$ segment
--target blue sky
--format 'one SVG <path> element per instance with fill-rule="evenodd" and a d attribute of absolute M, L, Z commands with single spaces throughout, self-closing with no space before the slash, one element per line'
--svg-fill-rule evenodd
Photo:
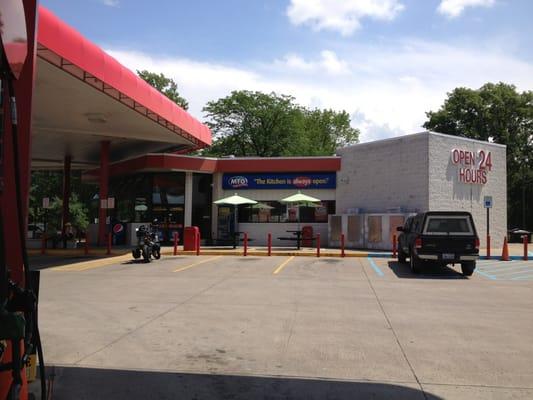
<path fill-rule="evenodd" d="M 343 109 L 352 114 L 352 124 L 361 129 L 363 141 L 420 131 L 427 111 L 438 108 L 449 91 L 458 86 L 478 87 L 487 81 L 513 83 L 521 90 L 533 90 L 533 23 L 533 0 L 265 0 L 184 1 L 88 0 L 80 1 L 42 0 L 42 4 L 107 51 L 131 69 L 149 69 L 173 77 L 178 83 L 181 93 L 189 100 L 191 113 L 202 120 L 202 107 L 207 101 L 225 96 L 235 89 L 274 91 L 295 96 L 298 102 L 309 106 Z"/>

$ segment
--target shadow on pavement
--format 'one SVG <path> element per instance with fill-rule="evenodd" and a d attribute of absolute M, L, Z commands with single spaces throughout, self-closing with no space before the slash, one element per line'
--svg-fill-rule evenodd
<path fill-rule="evenodd" d="M 59 257 L 49 256 L 30 256 L 28 260 L 31 270 L 41 270 L 54 267 L 60 266 L 64 266 L 81 262 L 86 261 L 90 261 L 100 258 L 89 255 L 87 256 Z"/>
<path fill-rule="evenodd" d="M 135 400 L 140 399 L 220 400 L 291 399 L 333 399 L 337 400 L 372 399 L 398 399 L 413 400 L 420 399 L 437 400 L 442 398 L 420 390 L 400 385 L 368 382 L 358 382 L 310 379 L 301 379 L 289 377 L 265 377 L 161 372 L 64 367 L 56 367 L 53 388 L 53 400 L 74 399 L 80 400 L 91 399 Z"/>
<path fill-rule="evenodd" d="M 321 259 L 316 258 L 322 263 L 327 264 L 336 264 L 341 263 L 346 260 L 345 259 L 339 258 L 319 258 Z"/>
<path fill-rule="evenodd" d="M 468 279 L 459 272 L 448 266 L 441 266 L 430 263 L 424 264 L 422 267 L 422 272 L 419 274 L 413 274 L 408 263 L 403 264 L 396 261 L 389 261 L 388 264 L 389 268 L 400 278 L 417 279 Z"/>

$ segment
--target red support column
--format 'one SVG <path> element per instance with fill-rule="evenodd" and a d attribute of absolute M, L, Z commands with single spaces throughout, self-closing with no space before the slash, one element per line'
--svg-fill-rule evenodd
<path fill-rule="evenodd" d="M 21 287 L 25 287 L 24 274 L 24 265 L 22 257 L 22 250 L 21 236 L 25 237 L 27 225 L 28 196 L 30 185 L 30 159 L 32 114 L 33 95 L 36 59 L 36 30 L 37 8 L 36 0 L 21 0 L 24 5 L 28 37 L 28 56 L 23 66 L 19 79 L 13 83 L 16 98 L 18 123 L 17 130 L 17 147 L 13 141 L 12 129 L 9 116 L 9 101 L 5 98 L 3 104 L 4 117 L 0 123 L 4 125 L 0 127 L 3 132 L 3 142 L 0 148 L 4 180 L 2 193 L 0 193 L 0 207 L 3 211 L 1 220 L 4 230 L 4 246 L 6 250 L 6 263 L 10 268 L 10 278 Z M 12 371 L 0 371 L 0 399 L 8 398 L 8 392 L 12 382 Z M 15 151 L 19 162 L 21 189 L 21 204 L 18 204 L 15 188 Z M 25 369 L 21 374 L 22 384 L 19 399 L 28 399 L 28 392 Z M 7 364 L 12 361 L 12 354 L 11 341 L 8 345 L 1 362 Z M 9 7 L 16 2 L 0 2 L 0 12 L 4 12 L 5 7 Z M 23 220 L 22 227 L 19 222 L 18 213 L 18 207 L 22 208 Z M 7 87 L 3 85 L 3 95 L 7 95 Z M 21 341 L 21 353 L 25 351 Z M 22 236 L 20 230 L 24 231 Z"/>
<path fill-rule="evenodd" d="M 248 236 L 247 232 L 244 233 L 243 246 L 243 256 L 247 256 L 248 244 Z"/>
<path fill-rule="evenodd" d="M 86 232 L 85 237 L 85 243 L 84 250 L 84 254 L 87 255 L 89 254 L 89 236 L 88 232 Z"/>
<path fill-rule="evenodd" d="M 341 257 L 345 257 L 345 237 L 344 233 L 341 233 Z"/>
<path fill-rule="evenodd" d="M 200 249 L 201 237 L 200 232 L 198 229 L 198 233 L 196 237 L 196 255 L 199 256 L 200 254 Z"/>
<path fill-rule="evenodd" d="M 112 239 L 112 234 L 113 233 L 109 232 L 107 234 L 107 249 L 106 253 L 107 255 L 111 255 Z"/>
<path fill-rule="evenodd" d="M 46 250 L 47 242 L 46 233 L 44 233 L 42 237 L 41 250 L 41 255 L 42 255 L 46 254 Z"/>
<path fill-rule="evenodd" d="M 523 257 L 523 258 L 526 262 L 528 259 L 528 235 L 526 234 L 524 235 L 523 236 L 523 245 L 524 247 L 523 252 L 524 250 Z"/>
<path fill-rule="evenodd" d="M 101 144 L 100 161 L 99 198 L 100 202 L 99 206 L 98 231 L 98 242 L 101 246 L 106 243 L 107 226 L 106 224 L 107 216 L 107 210 L 101 207 L 102 200 L 107 200 L 108 196 L 109 172 L 109 157 L 110 141 L 102 141 Z"/>
<path fill-rule="evenodd" d="M 179 234 L 178 232 L 174 232 L 173 238 L 174 240 L 174 244 L 173 255 L 176 256 L 178 252 Z"/>
<path fill-rule="evenodd" d="M 316 253 L 317 257 L 320 257 L 320 233 L 317 233 L 316 238 Z"/>
<path fill-rule="evenodd" d="M 271 256 L 272 244 L 272 237 L 271 233 L 268 233 L 267 240 L 268 252 L 268 256 Z"/>
<path fill-rule="evenodd" d="M 64 157 L 63 185 L 63 190 L 62 223 L 62 230 L 63 244 L 63 248 L 66 248 L 67 243 L 66 236 L 66 224 L 70 222 L 69 204 L 70 200 L 71 192 L 71 156 L 68 155 Z"/>

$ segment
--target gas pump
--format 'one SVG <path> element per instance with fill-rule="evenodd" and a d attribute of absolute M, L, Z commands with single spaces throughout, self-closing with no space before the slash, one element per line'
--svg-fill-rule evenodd
<path fill-rule="evenodd" d="M 38 271 L 30 271 L 26 249 L 24 204 L 23 185 L 28 185 L 21 180 L 21 155 L 23 151 L 20 145 L 18 128 L 20 119 L 17 110 L 16 81 L 20 78 L 29 53 L 26 12 L 30 12 L 35 18 L 36 2 L 24 0 L 0 0 L 0 177 L 0 195 L 2 199 L 0 210 L 0 399 L 19 400 L 28 398 L 28 391 L 24 368 L 29 362 L 31 355 L 36 352 L 39 357 L 42 399 L 47 399 L 44 361 L 37 320 Z M 16 220 L 15 226 L 9 227 L 9 236 L 6 230 L 7 217 L 5 203 L 6 198 L 15 200 L 13 209 L 9 209 L 9 218 L 16 213 L 16 219 L 8 219 L 10 224 Z M 31 119 L 31 111 L 26 110 L 30 115 L 23 116 L 27 121 Z M 18 257 L 13 257 L 12 252 L 19 252 Z M 31 37 L 35 41 L 34 31 Z M 35 24 L 30 28 L 35 30 Z M 33 61 L 33 51 L 30 56 Z"/>

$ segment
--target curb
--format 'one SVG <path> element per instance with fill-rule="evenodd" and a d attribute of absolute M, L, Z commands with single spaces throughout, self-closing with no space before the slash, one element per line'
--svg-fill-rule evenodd
<path fill-rule="evenodd" d="M 366 258 L 370 257 L 381 258 L 392 258 L 392 253 L 345 253 L 344 258 Z M 272 251 L 270 256 L 288 256 L 311 257 L 317 257 L 316 252 L 280 252 Z M 242 251 L 208 251 L 200 251 L 200 255 L 235 256 L 244 256 Z M 332 257 L 343 258 L 340 252 L 327 252 L 321 251 L 320 257 Z M 260 256 L 269 257 L 268 252 L 264 251 L 248 251 L 246 256 Z M 196 255 L 196 251 L 178 251 L 177 255 Z M 160 254 L 168 256 L 174 256 L 173 251 L 164 251 Z"/>

